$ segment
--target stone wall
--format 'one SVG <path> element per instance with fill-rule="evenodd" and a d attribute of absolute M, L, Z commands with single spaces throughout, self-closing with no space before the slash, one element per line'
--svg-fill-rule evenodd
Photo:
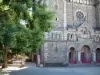
<path fill-rule="evenodd" d="M 67 5 L 67 9 L 66 7 L 67 11 L 67 24 L 69 25 L 73 25 L 74 24 L 75 25 L 77 21 L 76 16 L 76 12 L 81 11 L 84 15 L 85 17 L 86 15 L 86 20 L 89 24 L 90 25 L 93 27 L 97 26 L 96 25 L 95 12 L 95 7 L 91 5 L 81 4 L 76 3 L 74 4 L 68 2 Z"/>
<path fill-rule="evenodd" d="M 62 42 L 56 41 L 58 42 L 45 42 L 44 47 L 45 47 L 44 51 L 44 55 L 45 61 L 44 59 L 45 63 L 64 63 L 67 57 L 66 54 L 66 42 Z M 67 61 L 66 60 L 66 62 L 67 62 Z"/>
<path fill-rule="evenodd" d="M 95 7 L 96 9 L 96 15 L 97 27 L 100 27 L 100 0 L 98 0 L 96 3 Z"/>
<path fill-rule="evenodd" d="M 65 26 L 70 25 L 72 25 L 77 23 L 76 13 L 77 11 L 81 11 L 84 15 L 85 17 L 86 15 L 86 21 L 93 27 L 97 26 L 96 25 L 95 11 L 95 7 L 93 5 L 93 0 L 92 1 L 90 0 L 90 4 L 86 4 L 82 3 L 81 4 L 76 2 L 74 3 L 67 1 L 65 6 L 66 6 L 64 10 L 64 0 L 48 0 L 48 5 L 51 10 L 53 10 L 54 13 L 55 11 L 54 25 L 55 26 L 54 30 L 57 29 L 55 30 L 59 29 L 60 30 L 61 28 L 61 31 L 64 27 L 64 22 L 66 22 L 67 25 Z M 66 19 L 63 18 L 66 16 Z M 63 14 L 67 13 L 66 14 L 66 15 Z M 66 13 L 65 11 L 66 8 Z M 66 21 L 64 21 L 65 19 Z"/>

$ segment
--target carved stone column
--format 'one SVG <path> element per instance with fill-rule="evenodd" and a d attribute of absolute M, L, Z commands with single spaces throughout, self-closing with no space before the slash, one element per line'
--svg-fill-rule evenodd
<path fill-rule="evenodd" d="M 67 51 L 67 61 L 69 64 L 69 51 Z"/>
<path fill-rule="evenodd" d="M 82 52 L 78 51 L 78 63 L 81 63 L 81 53 Z"/>
<path fill-rule="evenodd" d="M 96 63 L 96 52 L 94 50 L 92 53 L 92 58 L 93 56 L 92 60 L 93 58 L 93 63 Z"/>

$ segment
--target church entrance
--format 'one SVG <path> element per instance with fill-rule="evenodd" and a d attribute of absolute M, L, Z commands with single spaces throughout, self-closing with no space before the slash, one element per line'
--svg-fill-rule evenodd
<path fill-rule="evenodd" d="M 99 63 L 100 63 L 100 48 L 97 48 L 96 51 L 96 62 Z"/>
<path fill-rule="evenodd" d="M 71 47 L 69 53 L 69 63 L 72 64 L 76 64 L 76 55 L 75 48 Z"/>
<path fill-rule="evenodd" d="M 84 65 L 85 64 L 91 63 L 92 59 L 92 56 L 90 48 L 88 45 L 84 45 L 81 50 L 81 61 Z"/>

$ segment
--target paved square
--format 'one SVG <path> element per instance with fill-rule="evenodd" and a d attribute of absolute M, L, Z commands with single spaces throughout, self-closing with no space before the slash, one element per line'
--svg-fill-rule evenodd
<path fill-rule="evenodd" d="M 77 67 L 75 68 L 76 67 L 72 68 L 66 67 L 67 68 L 61 67 L 62 68 L 58 67 L 48 67 L 50 68 L 46 67 L 42 68 L 32 66 L 28 66 L 28 68 L 21 70 L 17 71 L 13 71 L 12 70 L 11 75 L 100 75 L 100 67 Z"/>

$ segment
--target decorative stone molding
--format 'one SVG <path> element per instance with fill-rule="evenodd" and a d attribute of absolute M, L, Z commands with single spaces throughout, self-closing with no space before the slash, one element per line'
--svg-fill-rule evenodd
<path fill-rule="evenodd" d="M 67 36 L 69 41 L 78 41 L 78 35 L 74 33 L 68 33 Z"/>
<path fill-rule="evenodd" d="M 68 53 L 71 47 L 75 48 L 75 52 L 77 50 L 76 46 L 74 44 L 72 45 L 73 44 L 67 46 Z"/>
<path fill-rule="evenodd" d="M 100 42 L 100 35 L 94 35 L 94 41 L 96 42 Z"/>

